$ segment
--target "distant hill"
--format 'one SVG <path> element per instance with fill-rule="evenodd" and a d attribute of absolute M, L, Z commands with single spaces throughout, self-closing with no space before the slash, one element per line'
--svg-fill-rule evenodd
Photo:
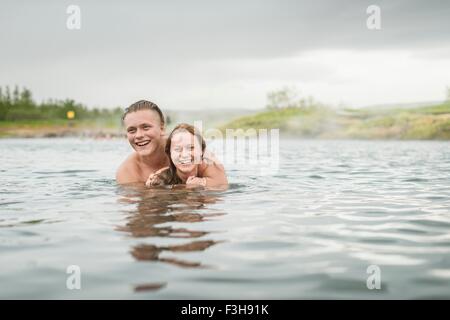
<path fill-rule="evenodd" d="M 379 109 L 377 110 L 384 109 L 382 110 L 391 109 L 409 109 L 423 107 L 439 105 L 445 103 L 445 101 L 428 101 L 427 102 L 423 102 L 401 103 L 393 103 L 383 104 L 369 105 L 360 107 L 360 108 L 369 109 Z"/>
<path fill-rule="evenodd" d="M 202 120 L 204 128 L 210 128 L 217 127 L 234 119 L 244 116 L 254 114 L 256 110 L 246 109 L 230 109 L 226 110 L 208 109 L 203 110 L 164 110 L 165 116 L 169 118 L 170 122 L 169 125 L 169 129 L 179 123 L 186 122 L 184 123 L 194 124 L 194 121 Z"/>
<path fill-rule="evenodd" d="M 276 108 L 267 110 L 257 113 L 240 117 L 221 126 L 221 130 L 230 129 L 279 129 L 281 134 L 303 138 L 348 139 L 433 139 L 450 140 L 450 101 L 446 103 L 426 105 L 418 104 L 414 107 L 408 107 L 404 105 L 394 105 L 382 108 L 373 106 L 366 108 L 353 109 L 347 108 L 334 109 L 319 105 L 304 108 L 300 107 Z"/>

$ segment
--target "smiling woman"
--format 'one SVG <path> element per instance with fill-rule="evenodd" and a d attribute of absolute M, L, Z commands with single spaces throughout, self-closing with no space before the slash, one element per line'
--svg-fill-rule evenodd
<path fill-rule="evenodd" d="M 203 161 L 206 147 L 206 144 L 198 129 L 188 124 L 179 124 L 173 129 L 166 142 L 165 150 L 170 162 L 170 166 L 161 170 L 150 176 L 146 183 L 146 186 L 183 184 L 207 186 L 207 178 L 200 175 L 205 165 Z"/>

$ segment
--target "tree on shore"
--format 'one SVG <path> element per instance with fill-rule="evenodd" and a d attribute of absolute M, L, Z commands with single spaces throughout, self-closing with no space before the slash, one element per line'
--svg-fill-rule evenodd
<path fill-rule="evenodd" d="M 279 90 L 272 91 L 267 94 L 267 102 L 266 109 L 277 109 L 294 108 L 311 109 L 319 106 L 318 102 L 315 102 L 312 96 L 304 97 L 299 98 L 299 92 L 294 88 L 289 87 L 285 87 Z"/>
<path fill-rule="evenodd" d="M 16 85 L 12 92 L 8 85 L 4 88 L 0 87 L 0 121 L 36 120 L 50 120 L 67 119 L 67 111 L 74 111 L 76 115 L 76 119 L 100 119 L 120 117 L 122 110 L 119 106 L 112 110 L 95 108 L 92 110 L 83 105 L 71 99 L 61 100 L 57 100 L 49 99 L 39 104 L 34 101 L 30 90 L 26 88 L 21 89 Z"/>

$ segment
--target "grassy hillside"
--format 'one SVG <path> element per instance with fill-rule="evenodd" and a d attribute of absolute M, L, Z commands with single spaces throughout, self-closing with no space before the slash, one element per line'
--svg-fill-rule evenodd
<path fill-rule="evenodd" d="M 362 109 L 333 109 L 320 106 L 275 108 L 251 115 L 238 118 L 221 126 L 221 130 L 241 128 L 245 130 L 250 128 L 259 129 L 265 128 L 267 129 L 276 128 L 280 129 L 281 134 L 309 138 L 392 139 L 435 139 L 450 140 L 450 101 L 439 105 L 408 109 L 402 108 L 397 108 L 378 110 L 374 108 Z"/>

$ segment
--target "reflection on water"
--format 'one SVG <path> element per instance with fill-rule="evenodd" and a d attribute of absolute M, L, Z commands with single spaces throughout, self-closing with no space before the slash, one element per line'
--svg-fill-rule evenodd
<path fill-rule="evenodd" d="M 148 189 L 141 186 L 119 186 L 120 202 L 135 205 L 136 209 L 126 212 L 126 224 L 122 226 L 117 226 L 115 230 L 123 232 L 134 238 L 149 238 L 156 237 L 185 239 L 185 243 L 170 245 L 161 245 L 149 243 L 134 245 L 129 252 L 138 261 L 162 262 L 185 268 L 211 268 L 198 261 L 190 261 L 179 258 L 163 256 L 165 254 L 173 254 L 185 252 L 203 251 L 218 243 L 219 241 L 205 239 L 210 232 L 206 230 L 191 230 L 187 228 L 178 228 L 166 224 L 183 223 L 201 223 L 209 218 L 226 214 L 221 212 L 211 213 L 201 212 L 206 208 L 205 204 L 214 204 L 220 201 L 220 194 L 204 190 L 194 190 L 179 186 L 172 188 L 161 187 Z M 161 289 L 166 283 L 136 285 L 135 291 L 147 291 Z"/>

